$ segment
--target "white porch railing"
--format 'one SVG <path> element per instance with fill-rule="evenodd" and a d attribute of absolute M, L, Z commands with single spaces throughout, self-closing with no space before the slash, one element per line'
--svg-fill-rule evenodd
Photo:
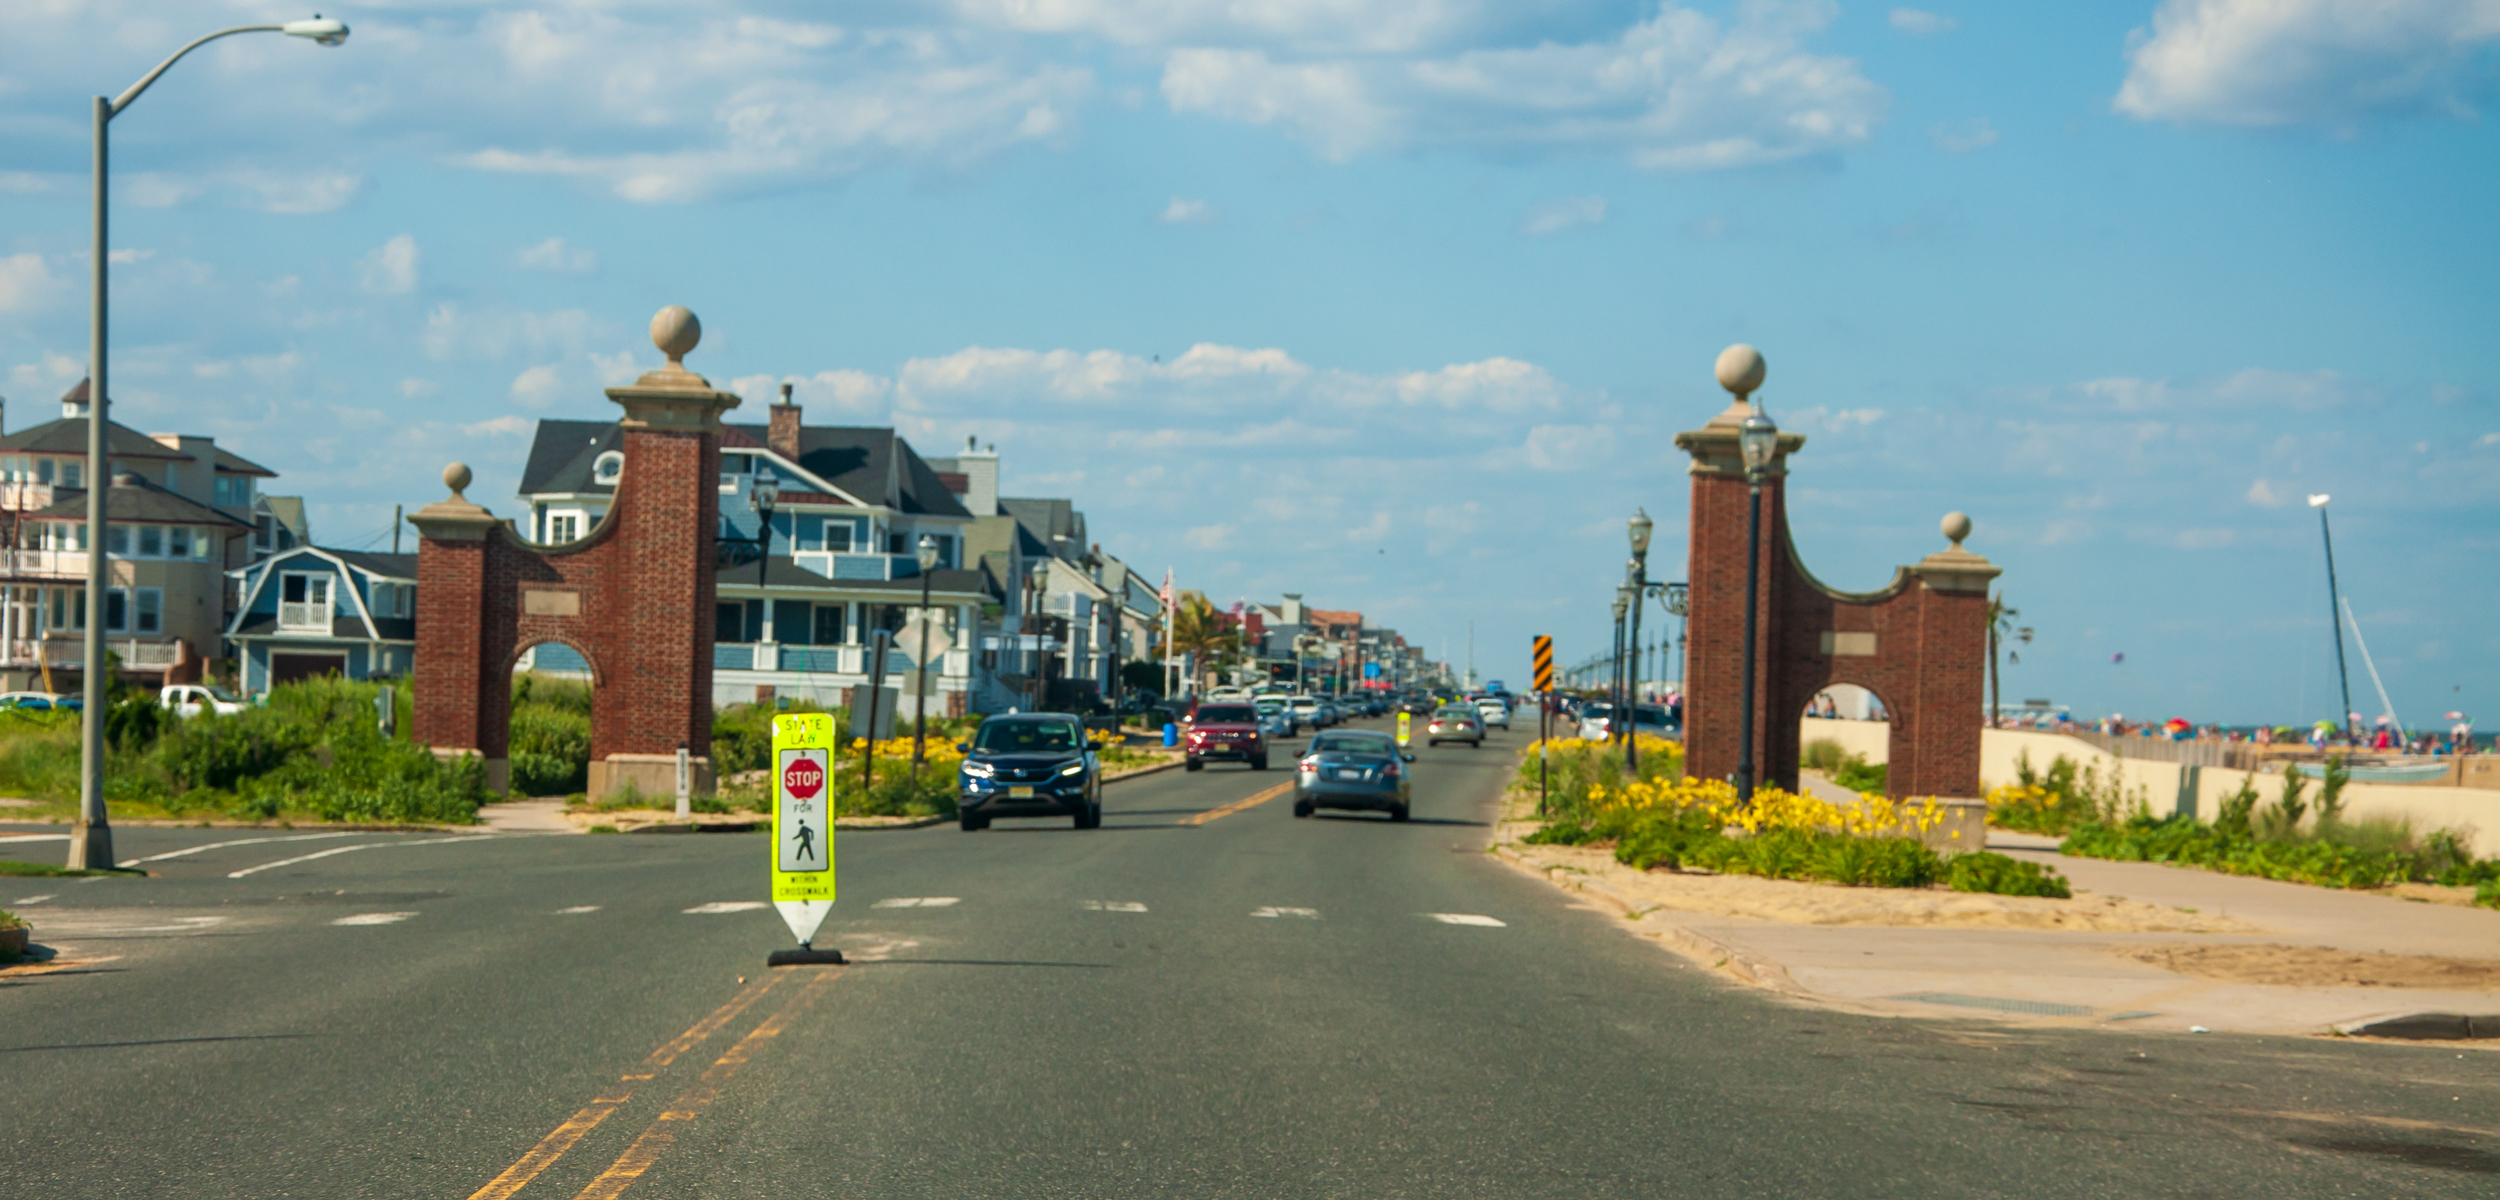
<path fill-rule="evenodd" d="M 306 602 L 283 602 L 279 604 L 278 626 L 283 631 L 299 631 L 327 634 L 332 631 L 331 605 Z"/>

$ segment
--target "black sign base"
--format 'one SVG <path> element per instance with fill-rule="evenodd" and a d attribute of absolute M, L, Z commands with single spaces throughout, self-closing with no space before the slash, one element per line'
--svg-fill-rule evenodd
<path fill-rule="evenodd" d="M 839 949 L 831 948 L 795 948 L 772 952 L 768 957 L 768 967 L 776 967 L 811 965 L 847 965 L 847 961 Z"/>

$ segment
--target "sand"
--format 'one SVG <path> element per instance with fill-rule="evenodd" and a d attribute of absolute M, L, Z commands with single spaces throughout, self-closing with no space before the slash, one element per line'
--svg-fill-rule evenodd
<path fill-rule="evenodd" d="M 2273 944 L 2140 944 L 2100 947 L 2102 951 L 2183 975 L 2234 983 L 2281 986 L 2426 988 L 2457 991 L 2500 990 L 2500 960 L 2398 955 L 2347 951 L 2332 948 Z"/>

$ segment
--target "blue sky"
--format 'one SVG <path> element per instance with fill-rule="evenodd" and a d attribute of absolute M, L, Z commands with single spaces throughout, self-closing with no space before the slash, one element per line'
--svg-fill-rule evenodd
<path fill-rule="evenodd" d="M 1680 571 L 1686 483 L 1670 439 L 1722 407 L 1709 364 L 1733 340 L 1764 349 L 1769 411 L 1806 435 L 1790 506 L 1809 568 L 1836 586 L 1867 589 L 1940 544 L 1937 517 L 1964 508 L 2036 637 L 2005 689 L 2098 713 L 2283 722 L 2332 714 L 2333 658 L 2311 492 L 2333 493 L 2342 579 L 2397 710 L 2413 723 L 2458 706 L 2500 721 L 2500 520 L 2498 139 L 2485 116 L 2500 89 L 2500 4 L 2490 0 L 2140 0 L 2024 6 L 1098 0 L 498 5 L 406 2 L 325 7 L 356 30 L 339 50 L 267 35 L 229 39 L 183 63 L 116 123 L 115 391 L 128 424 L 214 434 L 309 498 L 321 541 L 365 545 L 455 457 L 478 469 L 472 495 L 505 510 L 534 419 L 604 415 L 599 387 L 657 362 L 641 328 L 664 303 L 694 307 L 708 331 L 690 365 L 758 402 L 790 378 L 817 422 L 895 423 L 931 454 L 974 436 L 999 444 L 1011 491 L 1076 497 L 1106 547 L 1225 598 L 1293 592 L 1370 613 L 1433 646 L 1519 681 L 1529 633 L 1553 633 L 1566 660 L 1601 647 L 1631 509 L 1659 518 L 1658 574 Z M 29 0 L 0 24 L 0 385 L 12 429 L 35 421 L 84 369 L 88 104 L 209 27 L 306 15 L 266 3 Z M 2356 707 L 2378 708 L 2356 651 Z"/>

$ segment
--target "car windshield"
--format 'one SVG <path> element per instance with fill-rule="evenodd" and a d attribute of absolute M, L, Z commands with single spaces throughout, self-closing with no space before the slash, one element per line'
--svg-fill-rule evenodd
<path fill-rule="evenodd" d="M 1456 706 L 1442 708 L 1438 715 L 1445 718 L 1464 719 L 1473 719 L 1477 714 L 1475 710 L 1471 708 Z"/>
<path fill-rule="evenodd" d="M 1255 706 L 1262 715 L 1271 714 L 1282 711 L 1284 706 L 1281 702 L 1272 700 L 1262 699 L 1255 702 Z"/>
<path fill-rule="evenodd" d="M 1667 712 L 1663 707 L 1646 705 L 1637 706 L 1636 723 L 1665 726 L 1668 719 Z"/>
<path fill-rule="evenodd" d="M 202 689 L 215 699 L 222 702 L 235 703 L 240 702 L 240 697 L 235 693 L 222 687 L 211 685 Z"/>
<path fill-rule="evenodd" d="M 1076 727 L 1068 721 L 1012 720 L 993 720 L 983 723 L 976 737 L 975 748 L 980 751 L 995 753 L 1037 753 L 1074 751 L 1080 743 Z"/>
<path fill-rule="evenodd" d="M 1255 723 L 1257 719 L 1256 709 L 1250 705 L 1242 704 L 1214 705 L 1203 705 L 1197 710 L 1192 719 L 1196 724 Z"/>
<path fill-rule="evenodd" d="M 1314 739 L 1311 748 L 1313 753 L 1389 754 L 1393 752 L 1393 744 L 1388 738 L 1375 735 L 1349 734 L 1330 734 Z"/>

